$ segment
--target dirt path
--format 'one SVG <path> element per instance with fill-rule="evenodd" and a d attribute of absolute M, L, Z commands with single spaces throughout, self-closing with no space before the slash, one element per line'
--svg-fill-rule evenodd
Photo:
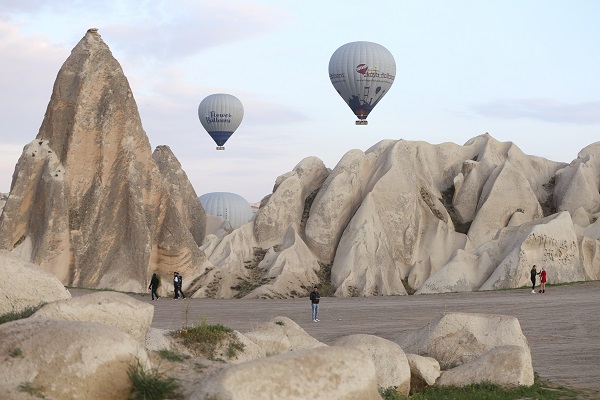
<path fill-rule="evenodd" d="M 430 295 L 358 298 L 322 298 L 319 314 L 321 322 L 313 323 L 310 316 L 310 305 L 307 298 L 279 300 L 230 300 L 196 299 L 176 300 L 165 298 L 151 302 L 149 295 L 131 295 L 137 299 L 150 302 L 156 307 L 152 327 L 171 330 L 181 328 L 185 323 L 193 324 L 204 320 L 210 324 L 220 323 L 242 332 L 247 332 L 257 325 L 276 316 L 285 316 L 293 320 L 315 338 L 329 344 L 339 337 L 356 333 L 372 334 L 392 340 L 403 330 L 418 328 L 442 313 L 457 312 L 470 312 L 511 315 L 519 319 L 522 329 L 530 344 L 534 369 L 543 379 L 573 387 L 597 390 L 600 399 L 600 282 L 589 282 L 548 288 L 545 294 L 532 294 L 530 290 L 518 290 Z"/>

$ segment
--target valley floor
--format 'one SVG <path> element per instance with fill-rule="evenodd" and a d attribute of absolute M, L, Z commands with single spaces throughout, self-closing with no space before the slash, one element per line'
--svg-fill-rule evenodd
<path fill-rule="evenodd" d="M 293 320 L 315 338 L 327 344 L 342 336 L 359 333 L 376 335 L 393 341 L 400 331 L 421 327 L 442 313 L 467 312 L 511 315 L 518 318 L 531 349 L 534 370 L 543 378 L 555 383 L 577 388 L 588 389 L 600 395 L 600 281 L 556 286 L 549 286 L 544 294 L 532 294 L 530 289 L 505 290 L 501 291 L 408 296 L 388 296 L 361 298 L 322 298 L 319 313 L 320 323 L 311 322 L 311 307 L 308 299 L 242 300 L 192 299 L 176 300 L 164 298 L 151 302 L 149 294 L 130 294 L 136 299 L 149 302 L 156 307 L 152 327 L 170 330 L 176 330 L 187 324 L 196 324 L 204 321 L 210 324 L 222 324 L 244 333 L 251 330 L 257 325 L 277 316 L 285 316 Z M 81 289 L 70 289 L 74 297 L 88 291 Z"/>

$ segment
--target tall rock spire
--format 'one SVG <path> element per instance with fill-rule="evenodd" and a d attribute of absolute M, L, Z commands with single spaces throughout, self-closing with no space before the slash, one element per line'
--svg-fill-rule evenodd
<path fill-rule="evenodd" d="M 204 227 L 184 223 L 178 206 L 173 199 L 153 157 L 149 141 L 143 129 L 135 100 L 123 71 L 96 29 L 90 29 L 73 50 L 59 71 L 42 125 L 36 139 L 25 147 L 15 169 L 10 194 L 0 221 L 0 247 L 15 252 L 54 273 L 67 285 L 137 291 L 145 290 L 149 273 L 156 271 L 166 276 L 176 270 L 191 278 L 199 274 L 205 259 L 191 232 L 204 232 Z"/>

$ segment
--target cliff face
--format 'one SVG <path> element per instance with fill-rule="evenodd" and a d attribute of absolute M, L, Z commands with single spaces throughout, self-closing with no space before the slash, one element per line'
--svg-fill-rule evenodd
<path fill-rule="evenodd" d="M 168 278 L 176 269 L 191 278 L 200 273 L 205 259 L 195 240 L 202 241 L 205 227 L 200 213 L 194 221 L 181 216 L 189 197 L 173 196 L 170 187 L 153 158 L 149 141 L 143 129 L 136 104 L 128 82 L 119 64 L 95 29 L 90 29 L 76 46 L 59 71 L 42 125 L 36 139 L 26 146 L 14 172 L 11 191 L 0 220 L 0 248 L 12 251 L 54 273 L 64 284 L 87 287 L 106 287 L 120 290 L 143 291 L 147 286 L 148 277 L 154 270 Z M 181 182 L 188 180 L 184 173 L 179 176 Z"/>

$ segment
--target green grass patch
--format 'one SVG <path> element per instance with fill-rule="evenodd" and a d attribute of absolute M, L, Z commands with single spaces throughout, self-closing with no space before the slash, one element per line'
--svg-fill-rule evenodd
<path fill-rule="evenodd" d="M 47 303 L 42 303 L 37 306 L 30 306 L 20 311 L 14 311 L 10 312 L 0 315 L 0 324 L 2 324 L 13 321 L 30 317 L 33 314 L 43 306 Z"/>
<path fill-rule="evenodd" d="M 165 376 L 153 368 L 147 372 L 138 361 L 137 363 L 129 366 L 128 375 L 132 383 L 132 388 L 129 396 L 129 400 L 165 400 L 184 399 L 180 391 L 180 386 L 177 380 L 173 378 Z"/>
<path fill-rule="evenodd" d="M 594 397 L 586 397 L 585 392 L 578 390 L 552 384 L 539 378 L 536 373 L 533 385 L 529 387 L 525 386 L 520 386 L 513 388 L 504 388 L 498 385 L 487 383 L 472 384 L 462 387 L 452 387 L 431 386 L 418 393 L 411 393 L 409 397 L 412 400 L 452 400 L 456 399 L 465 400 L 556 400 L 583 399 L 591 399 Z M 407 398 L 397 392 L 394 387 L 379 389 L 380 394 L 384 400 L 403 400 Z"/>
<path fill-rule="evenodd" d="M 13 357 L 14 358 L 21 357 L 22 355 L 23 354 L 21 349 L 17 347 L 15 347 L 9 351 L 9 356 Z"/>
<path fill-rule="evenodd" d="M 177 353 L 167 349 L 162 349 L 156 352 L 162 358 L 169 361 L 178 362 L 182 362 L 185 360 L 190 358 L 190 356 L 182 354 Z"/>
<path fill-rule="evenodd" d="M 46 399 L 45 394 L 44 396 L 43 388 L 34 386 L 31 382 L 24 382 L 19 385 L 19 391 L 26 393 L 27 393 L 32 396 L 42 399 Z"/>
<path fill-rule="evenodd" d="M 189 326 L 173 333 L 176 338 L 180 338 L 185 346 L 204 355 L 209 359 L 214 360 L 216 356 L 216 352 L 219 347 L 226 344 L 227 346 L 226 353 L 227 357 L 232 358 L 244 349 L 244 344 L 240 342 L 232 329 L 221 324 L 211 325 L 202 323 L 198 325 Z"/>

